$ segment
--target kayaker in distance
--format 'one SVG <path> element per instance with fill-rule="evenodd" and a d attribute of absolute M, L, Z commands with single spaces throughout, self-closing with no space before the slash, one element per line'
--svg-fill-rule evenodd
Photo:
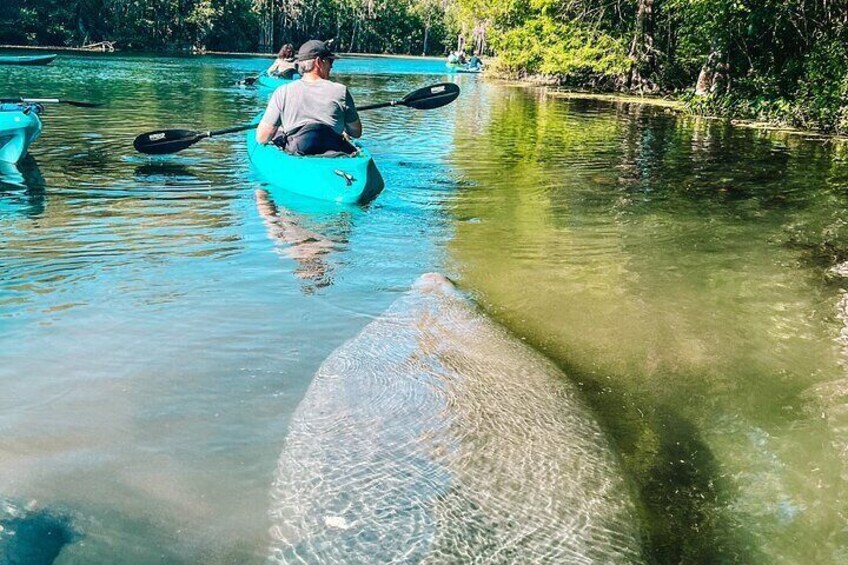
<path fill-rule="evenodd" d="M 293 44 L 284 44 L 281 48 L 273 64 L 267 70 L 267 75 L 288 79 L 292 79 L 294 75 L 298 73 L 295 61 Z"/>
<path fill-rule="evenodd" d="M 302 78 L 278 88 L 272 96 L 256 130 L 256 141 L 261 144 L 266 144 L 273 139 L 274 143 L 291 154 L 312 155 L 331 153 L 353 154 L 357 149 L 344 137 L 360 138 L 362 131 L 362 125 L 352 97 L 346 86 L 329 80 L 330 72 L 334 61 L 337 57 L 323 41 L 311 40 L 303 44 L 298 51 L 296 61 Z"/>
<path fill-rule="evenodd" d="M 467 63 L 467 67 L 472 70 L 482 70 L 483 66 L 482 60 L 476 55 L 472 55 Z"/>

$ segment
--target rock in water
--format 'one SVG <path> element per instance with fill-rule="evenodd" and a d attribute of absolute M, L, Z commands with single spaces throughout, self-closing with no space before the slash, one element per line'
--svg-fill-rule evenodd
<path fill-rule="evenodd" d="M 643 560 L 634 502 L 606 437 L 565 376 L 554 365 L 481 314 L 441 275 L 427 274 L 407 294 L 324 362 L 294 415 L 273 488 L 271 561 L 308 563 L 467 562 L 633 563 Z"/>

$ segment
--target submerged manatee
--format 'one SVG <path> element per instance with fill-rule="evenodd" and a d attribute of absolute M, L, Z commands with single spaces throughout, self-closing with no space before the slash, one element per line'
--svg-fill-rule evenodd
<path fill-rule="evenodd" d="M 34 505 L 27 507 L 21 507 L 0 498 L 0 565 L 47 565 L 53 563 L 64 547 L 73 541 L 74 535 L 67 519 L 44 510 L 36 509 Z"/>
<path fill-rule="evenodd" d="M 634 503 L 606 438 L 565 377 L 555 366 L 479 313 L 443 276 L 428 273 L 402 299 L 324 362 L 293 418 L 273 489 L 271 560 L 285 562 L 493 562 L 540 561 L 565 563 L 641 561 L 641 550 Z"/>

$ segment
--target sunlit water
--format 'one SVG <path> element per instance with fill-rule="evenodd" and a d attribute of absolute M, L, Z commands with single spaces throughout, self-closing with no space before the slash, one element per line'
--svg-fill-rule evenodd
<path fill-rule="evenodd" d="M 24 186 L 0 184 L 0 499 L 68 515 L 80 538 L 61 553 L 62 562 L 123 561 L 243 562 L 263 560 L 267 556 L 269 491 L 289 418 L 322 360 L 387 306 L 423 272 L 443 269 L 444 247 L 453 230 L 441 202 L 454 185 L 445 158 L 450 153 L 457 106 L 425 113 L 396 108 L 363 113 L 366 141 L 387 183 L 383 195 L 367 208 L 333 207 L 304 201 L 268 202 L 246 158 L 243 134 L 209 140 L 179 154 L 155 159 L 134 153 L 130 142 L 137 133 L 163 127 L 210 129 L 248 122 L 264 104 L 264 94 L 234 87 L 236 80 L 267 65 L 261 59 L 109 57 L 64 56 L 45 69 L 3 68 L 0 83 L 4 95 L 47 96 L 107 102 L 101 110 L 49 105 L 43 117 L 44 133 L 20 167 Z M 407 62 L 381 59 L 341 61 L 336 76 L 350 85 L 359 104 L 390 100 L 429 83 L 447 80 L 440 61 Z"/>
<path fill-rule="evenodd" d="M 469 95 L 457 127 L 452 161 L 461 173 L 460 196 L 450 205 L 457 218 L 457 233 L 449 245 L 464 286 L 475 290 L 490 312 L 560 363 L 581 386 L 617 444 L 627 470 L 640 489 L 653 557 L 662 562 L 724 561 L 805 563 L 844 562 L 848 556 L 848 482 L 848 403 L 838 311 L 839 284 L 826 280 L 827 261 L 816 260 L 828 237 L 838 235 L 846 204 L 846 167 L 832 147 L 817 141 L 689 120 L 660 109 L 594 101 L 556 100 L 518 89 L 486 86 Z"/>
<path fill-rule="evenodd" d="M 450 107 L 430 112 L 386 109 L 363 113 L 365 140 L 387 183 L 384 193 L 367 208 L 335 207 L 298 199 L 270 202 L 247 161 L 242 134 L 204 141 L 176 155 L 153 159 L 132 152 L 133 136 L 160 127 L 212 129 L 246 122 L 262 108 L 265 94 L 233 85 L 267 65 L 267 59 L 157 58 L 117 55 L 63 57 L 44 69 L 1 68 L 0 94 L 106 101 L 104 109 L 48 106 L 43 137 L 0 191 L 0 498 L 15 521 L 32 515 L 43 530 L 67 529 L 69 545 L 44 549 L 44 560 L 59 550 L 59 562 L 261 562 L 269 555 L 270 491 L 291 418 L 323 360 L 387 308 L 424 271 L 439 270 L 453 276 L 495 317 L 562 366 L 599 418 L 637 495 L 647 556 L 661 562 L 708 561 L 844 562 L 847 558 L 848 398 L 838 312 L 841 283 L 824 277 L 829 265 L 809 250 L 841 229 L 848 173 L 835 147 L 812 141 L 696 122 L 648 107 L 544 98 L 539 92 L 488 83 L 475 76 L 447 76 L 440 60 L 342 59 L 333 70 L 361 104 L 399 98 L 412 89 L 445 79 L 459 82 L 464 94 Z"/>

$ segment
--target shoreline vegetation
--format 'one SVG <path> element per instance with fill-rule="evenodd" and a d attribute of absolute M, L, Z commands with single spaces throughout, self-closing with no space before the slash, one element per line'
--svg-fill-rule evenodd
<path fill-rule="evenodd" d="M 772 0 L 629 0 L 612 4 L 596 0 L 536 0 L 529 2 L 462 0 L 305 0 L 295 3 L 276 0 L 85 0 L 68 4 L 57 0 L 13 0 L 0 7 L 0 44 L 81 46 L 106 42 L 123 51 L 226 54 L 276 52 L 283 43 L 299 44 L 311 38 L 333 39 L 336 52 L 420 55 L 441 55 L 457 49 L 489 58 L 491 75 L 534 82 L 546 82 L 577 90 L 672 97 L 683 102 L 691 113 L 848 136 L 848 0 L 798 0 L 789 3 Z"/>
<path fill-rule="evenodd" d="M 563 77 L 544 75 L 530 75 L 519 78 L 500 71 L 485 71 L 486 76 L 503 83 L 526 87 L 538 87 L 547 88 L 545 95 L 552 98 L 571 99 L 589 99 L 612 102 L 639 104 L 660 107 L 683 114 L 710 120 L 719 120 L 727 122 L 734 126 L 757 129 L 771 132 L 802 136 L 813 139 L 842 142 L 848 141 L 848 132 L 842 133 L 828 132 L 816 129 L 792 126 L 781 120 L 762 120 L 745 118 L 740 115 L 721 113 L 711 114 L 693 110 L 686 98 L 680 99 L 678 94 L 615 92 L 600 90 L 593 91 L 559 86 L 562 82 Z M 142 51 L 117 49 L 114 53 L 77 47 L 57 46 L 12 45 L 0 44 L 0 50 L 66 52 L 77 54 L 89 54 L 95 56 L 108 56 L 117 53 L 128 54 L 145 53 Z M 253 52 L 206 51 L 202 52 L 180 51 L 163 51 L 163 55 L 192 57 L 201 56 L 274 59 L 274 53 Z M 343 58 L 383 58 L 433 60 L 440 61 L 446 58 L 441 56 L 400 54 L 349 52 L 341 52 Z"/>

